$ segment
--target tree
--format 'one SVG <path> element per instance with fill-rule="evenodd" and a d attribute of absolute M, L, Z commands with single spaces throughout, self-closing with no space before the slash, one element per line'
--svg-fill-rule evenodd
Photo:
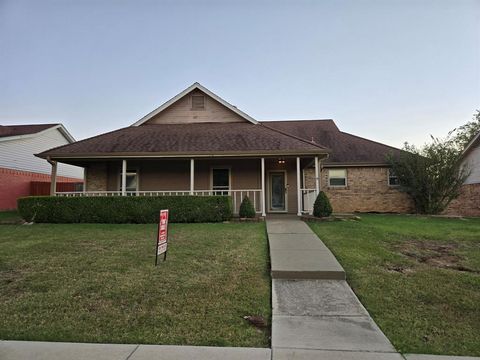
<path fill-rule="evenodd" d="M 242 218 L 254 218 L 256 214 L 255 209 L 252 204 L 248 196 L 245 196 L 240 206 L 239 211 L 239 216 Z"/>
<path fill-rule="evenodd" d="M 463 151 L 468 144 L 473 138 L 476 134 L 480 132 L 480 110 L 477 110 L 473 116 L 473 120 L 453 130 L 449 133 L 449 137 L 451 134 L 452 141 L 454 146 Z"/>
<path fill-rule="evenodd" d="M 317 217 L 327 217 L 331 215 L 332 211 L 332 207 L 328 198 L 326 194 L 322 191 L 320 191 L 315 201 L 313 209 L 313 215 Z"/>
<path fill-rule="evenodd" d="M 432 138 L 432 142 L 424 145 L 420 149 L 407 143 L 398 157 L 390 155 L 388 158 L 393 171 L 398 178 L 401 189 L 411 195 L 418 213 L 429 214 L 439 214 L 447 207 L 449 203 L 459 195 L 460 189 L 470 172 L 468 167 L 460 162 L 463 149 L 459 147 L 451 132 L 446 139 Z M 462 140 L 457 141 L 465 141 L 462 134 Z"/>

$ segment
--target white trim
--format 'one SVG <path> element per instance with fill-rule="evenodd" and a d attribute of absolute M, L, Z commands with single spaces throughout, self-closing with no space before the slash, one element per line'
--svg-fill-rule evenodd
<path fill-rule="evenodd" d="M 56 124 L 58 125 L 53 125 L 50 127 L 35 133 L 20 135 L 1 137 L 0 138 L 0 142 L 13 140 L 24 139 L 35 137 L 39 136 L 49 131 L 58 129 L 60 132 L 69 143 L 72 143 L 76 141 L 73 137 L 66 129 L 62 124 Z M 37 125 L 35 124 L 29 124 L 32 125 Z"/>
<path fill-rule="evenodd" d="M 480 138 L 480 132 L 473 137 L 473 138 L 466 146 L 461 155 L 463 158 L 470 149 L 476 141 L 476 140 Z"/>
<path fill-rule="evenodd" d="M 196 82 L 190 86 L 169 100 L 164 103 L 159 107 L 148 114 L 133 124 L 131 126 L 137 126 L 141 125 L 160 113 L 178 100 L 194 90 L 199 90 L 203 92 L 217 101 L 232 111 L 246 120 L 254 124 L 258 123 L 257 121 L 242 111 L 227 102 L 197 82 Z"/>
<path fill-rule="evenodd" d="M 288 185 L 287 187 L 288 174 L 287 170 L 270 170 L 266 173 L 268 174 L 267 190 L 268 212 L 271 213 L 287 213 L 288 211 Z M 284 186 L 286 190 L 284 194 L 284 203 L 285 209 L 283 210 L 276 210 L 272 209 L 272 205 L 271 202 L 272 198 L 271 193 L 272 188 L 271 181 L 271 177 L 272 173 L 283 173 L 284 175 Z"/>
<path fill-rule="evenodd" d="M 220 166 L 211 166 L 210 169 L 210 188 L 213 192 L 214 191 L 213 187 L 213 171 L 214 169 L 223 170 L 227 169 L 229 172 L 229 185 L 228 190 L 226 188 L 225 190 L 221 189 L 216 189 L 215 191 L 231 191 L 232 189 L 232 175 L 231 166 L 229 165 L 224 166 L 218 165 Z"/>
<path fill-rule="evenodd" d="M 315 187 L 316 193 L 318 196 L 320 189 L 320 180 L 319 175 L 320 177 L 319 166 L 319 161 L 318 157 L 315 157 Z M 305 182 L 304 183 L 305 185 Z"/>
<path fill-rule="evenodd" d="M 301 168 L 300 157 L 296 157 L 296 164 L 297 192 L 297 215 L 300 216 L 302 215 L 302 210 L 301 187 L 302 189 L 301 182 L 301 173 L 300 175 Z"/>
<path fill-rule="evenodd" d="M 194 159 L 190 159 L 190 194 L 193 195 L 194 189 Z"/>
<path fill-rule="evenodd" d="M 265 186 L 265 158 L 262 157 L 261 160 L 261 181 L 262 201 L 262 216 L 266 216 L 266 205 L 265 197 L 266 199 Z"/>
<path fill-rule="evenodd" d="M 348 185 L 348 170 L 345 168 L 337 168 L 333 169 L 327 169 L 327 187 L 330 188 L 346 188 Z M 330 182 L 331 176 L 330 178 L 330 170 L 344 170 L 345 172 L 345 184 L 343 185 L 331 185 Z M 336 177 L 332 177 L 334 179 L 340 179 L 342 178 Z"/>

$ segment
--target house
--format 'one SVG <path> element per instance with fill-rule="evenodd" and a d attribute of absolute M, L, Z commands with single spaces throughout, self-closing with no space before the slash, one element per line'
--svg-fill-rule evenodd
<path fill-rule="evenodd" d="M 480 216 L 480 131 L 467 145 L 462 154 L 462 166 L 466 166 L 470 171 L 470 173 L 461 189 L 460 196 L 451 202 L 444 213 L 448 215 L 475 216 Z"/>
<path fill-rule="evenodd" d="M 335 212 L 407 212 L 413 209 L 411 199 L 398 189 L 396 179 L 389 171 L 385 156 L 390 153 L 398 154 L 399 150 L 379 143 L 341 132 L 332 120 L 286 121 L 258 121 L 224 100 L 200 84 L 195 83 L 130 126 L 43 152 L 37 155 L 50 161 L 80 166 L 86 168 L 86 187 L 84 193 L 54 193 L 59 196 L 170 195 L 231 195 L 235 213 L 245 195 L 251 199 L 258 214 L 277 213 L 300 214 L 311 211 L 315 197 L 320 189 L 328 193 Z"/>
<path fill-rule="evenodd" d="M 62 124 L 36 124 L 32 125 L 0 125 L 0 210 L 15 209 L 17 197 L 31 195 L 30 189 L 32 182 L 50 182 L 50 165 L 45 161 L 34 156 L 34 154 L 48 149 L 57 146 L 73 143 L 75 141 Z M 83 169 L 69 165 L 61 164 L 58 169 L 59 181 L 66 182 L 83 182 Z"/>

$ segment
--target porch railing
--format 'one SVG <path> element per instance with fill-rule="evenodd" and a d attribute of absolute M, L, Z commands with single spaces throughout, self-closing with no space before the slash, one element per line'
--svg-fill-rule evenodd
<path fill-rule="evenodd" d="M 248 196 L 254 207 L 256 212 L 257 213 L 262 214 L 262 189 L 241 189 L 239 190 L 194 190 L 192 195 L 199 196 L 209 196 L 213 195 L 222 196 L 230 196 L 232 200 L 233 213 L 238 215 L 241 202 L 245 196 Z M 127 191 L 125 195 L 128 196 L 188 196 L 192 194 L 189 190 L 172 190 L 164 191 L 160 190 L 158 191 Z M 110 196 L 122 196 L 122 191 L 87 191 L 85 192 L 56 192 L 55 196 L 72 197 L 87 197 Z"/>
<path fill-rule="evenodd" d="M 308 189 L 302 188 L 304 189 L 300 189 L 302 197 L 301 201 L 302 205 L 302 213 L 314 214 L 313 213 L 313 205 L 315 201 L 317 196 L 317 192 L 316 189 Z"/>

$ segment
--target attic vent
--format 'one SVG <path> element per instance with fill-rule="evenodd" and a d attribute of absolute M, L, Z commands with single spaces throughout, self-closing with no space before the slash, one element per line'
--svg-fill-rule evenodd
<path fill-rule="evenodd" d="M 204 110 L 205 108 L 205 97 L 202 95 L 192 95 L 192 110 Z"/>

